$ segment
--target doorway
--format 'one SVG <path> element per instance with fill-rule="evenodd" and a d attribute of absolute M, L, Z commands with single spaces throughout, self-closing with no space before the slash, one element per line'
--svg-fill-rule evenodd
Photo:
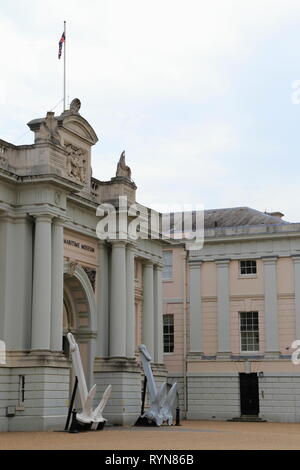
<path fill-rule="evenodd" d="M 258 377 L 256 373 L 239 373 L 240 385 L 240 397 L 241 415 L 245 415 L 258 416 L 259 412 L 259 394 Z"/>
<path fill-rule="evenodd" d="M 98 333 L 97 329 L 95 295 L 89 279 L 83 268 L 77 264 L 74 268 L 70 263 L 65 263 L 64 286 L 63 333 L 63 350 L 67 358 L 71 360 L 67 333 L 72 332 L 79 347 L 84 374 L 86 379 L 87 387 L 90 388 L 94 382 L 93 378 L 94 360 L 96 352 L 96 338 Z M 71 392 L 74 379 L 72 370 L 71 374 L 70 393 Z"/>

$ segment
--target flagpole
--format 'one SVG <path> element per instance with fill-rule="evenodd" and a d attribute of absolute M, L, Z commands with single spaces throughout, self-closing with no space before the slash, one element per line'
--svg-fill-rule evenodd
<path fill-rule="evenodd" d="M 63 104 L 63 111 L 67 110 L 66 109 L 66 21 L 64 21 L 64 34 L 65 38 L 64 45 L 64 87 Z"/>

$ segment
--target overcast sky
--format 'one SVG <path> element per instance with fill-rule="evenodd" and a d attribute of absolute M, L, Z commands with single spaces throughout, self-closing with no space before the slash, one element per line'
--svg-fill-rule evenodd
<path fill-rule="evenodd" d="M 93 175 L 100 180 L 107 180 L 114 176 L 117 162 L 122 151 L 126 149 L 126 159 L 138 188 L 138 201 L 156 208 L 161 204 L 203 204 L 206 209 L 239 206 L 249 206 L 262 211 L 282 211 L 288 221 L 300 221 L 300 105 L 292 102 L 292 84 L 300 79 L 300 0 L 43 0 L 0 0 L 0 32 L 1 50 L 0 73 L 0 138 L 16 144 L 32 143 L 34 137 L 25 124 L 33 118 L 42 117 L 62 99 L 63 60 L 57 60 L 58 42 L 63 30 L 63 20 L 67 19 L 68 97 L 79 97 L 82 103 L 81 113 L 95 129 L 100 141 L 93 149 Z M 58 115 L 63 110 L 60 104 L 55 110 Z"/>

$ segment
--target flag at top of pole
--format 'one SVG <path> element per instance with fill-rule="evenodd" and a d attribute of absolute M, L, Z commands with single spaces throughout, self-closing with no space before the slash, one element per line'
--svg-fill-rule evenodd
<path fill-rule="evenodd" d="M 58 59 L 61 59 L 63 45 L 65 41 L 65 33 L 64 31 L 59 42 L 59 46 Z"/>
<path fill-rule="evenodd" d="M 61 59 L 62 51 L 64 45 L 64 71 L 63 90 L 63 111 L 67 110 L 66 109 L 66 21 L 64 21 L 64 31 L 59 42 L 59 46 L 58 59 Z"/>

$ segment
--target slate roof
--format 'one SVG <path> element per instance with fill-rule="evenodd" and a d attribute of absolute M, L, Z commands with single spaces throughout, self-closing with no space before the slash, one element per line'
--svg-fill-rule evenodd
<path fill-rule="evenodd" d="M 227 227 L 246 226 L 269 225 L 278 225 L 289 224 L 289 222 L 283 220 L 279 217 L 273 216 L 248 207 L 238 207 L 236 208 L 213 209 L 204 211 L 204 223 L 205 229 Z"/>

